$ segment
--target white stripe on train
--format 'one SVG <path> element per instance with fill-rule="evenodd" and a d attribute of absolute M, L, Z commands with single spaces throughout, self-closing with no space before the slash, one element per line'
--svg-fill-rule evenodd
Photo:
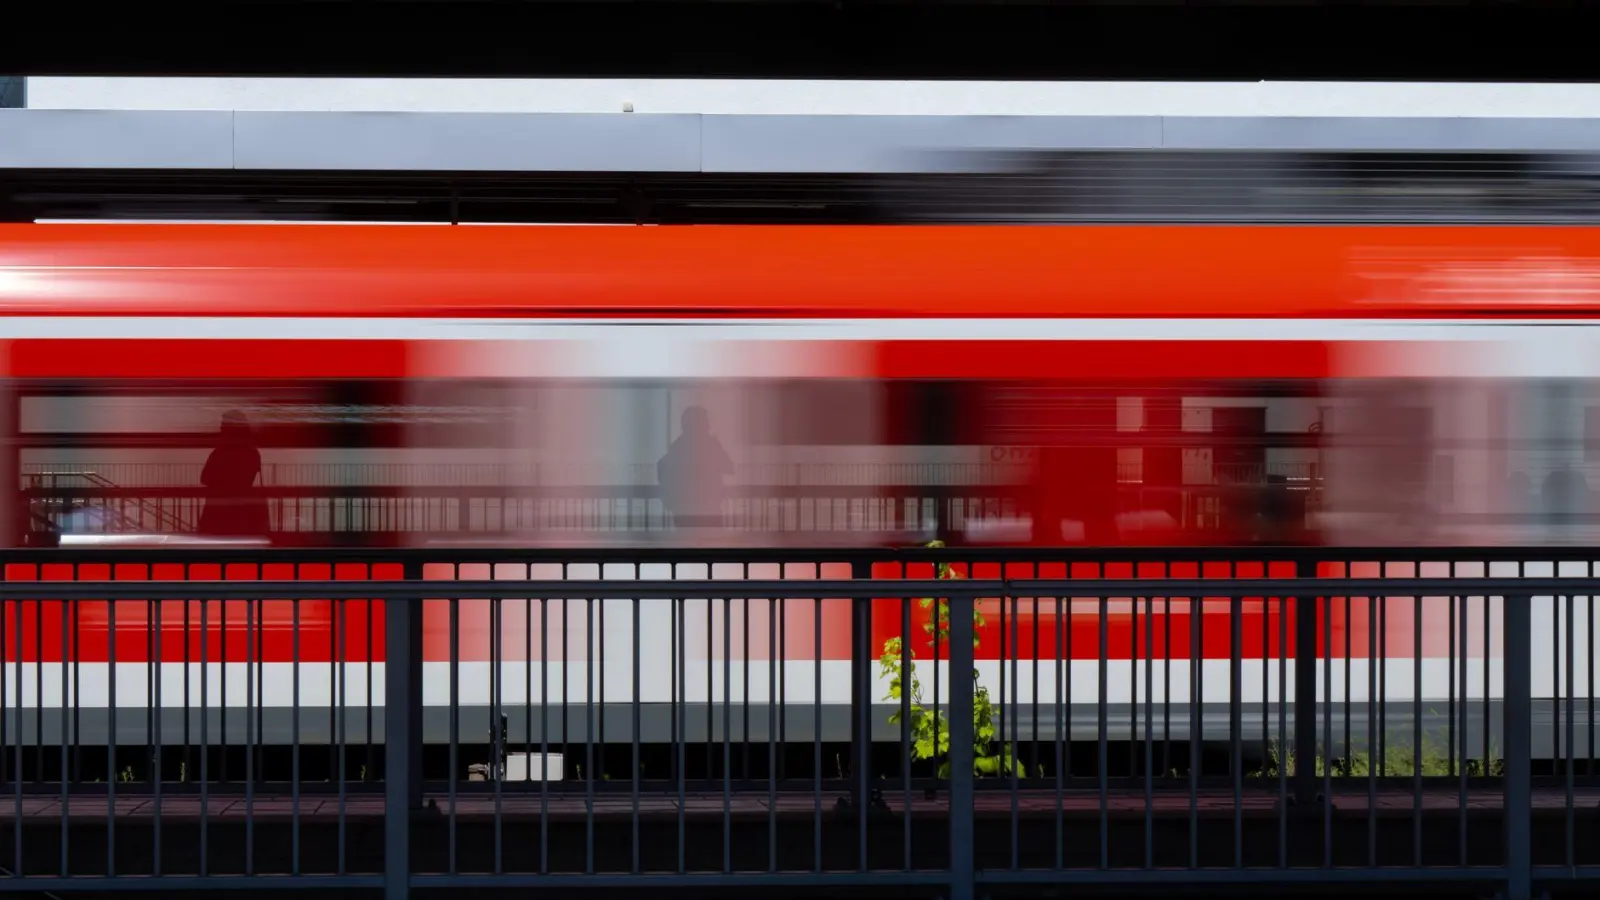
<path fill-rule="evenodd" d="M 1073 660 L 1069 666 L 1049 661 L 1017 663 L 1014 681 L 1011 663 L 1005 663 L 1005 702 L 1048 707 L 1058 701 L 1057 672 L 1064 681 L 1070 675 L 1072 705 L 1093 707 L 1099 700 L 1098 660 Z M 1149 701 L 1183 706 L 1191 700 L 1189 662 L 1151 663 L 1148 682 L 1145 661 L 1108 664 L 1107 702 L 1118 704 Z M 589 673 L 583 666 L 572 665 L 562 688 L 562 664 L 533 665 L 531 675 L 524 662 L 501 664 L 500 702 L 508 709 L 541 702 L 541 677 L 548 677 L 549 704 L 586 704 Z M 70 687 L 75 675 L 57 664 L 23 665 L 19 696 L 16 666 L 9 664 L 3 692 L 6 708 L 60 710 L 64 679 Z M 690 661 L 679 700 L 702 705 L 709 699 L 713 704 L 746 702 L 744 664 L 730 665 L 731 683 L 725 684 L 719 662 L 708 681 L 704 660 Z M 201 710 L 201 664 L 166 663 L 160 669 L 162 708 Z M 296 705 L 292 663 L 269 663 L 254 681 L 255 705 L 287 709 Z M 300 671 L 298 705 L 304 709 L 338 706 L 333 664 L 303 663 Z M 1422 700 L 1443 703 L 1454 693 L 1460 700 L 1461 663 L 1434 658 L 1422 660 Z M 1241 669 L 1244 703 L 1278 702 L 1280 679 L 1279 661 L 1248 660 Z M 147 708 L 152 669 L 141 663 L 117 663 L 117 708 Z M 1333 660 L 1331 701 L 1344 703 L 1347 666 L 1353 702 L 1364 702 L 1371 696 L 1368 659 Z M 809 662 L 787 662 L 779 699 L 791 708 L 814 705 L 816 668 Z M 108 707 L 107 663 L 83 663 L 77 667 L 78 705 L 85 710 Z M 1415 700 L 1412 659 L 1391 659 L 1380 670 L 1381 693 L 1392 703 Z M 486 707 L 491 701 L 490 663 L 462 663 L 460 705 Z M 1212 659 L 1201 665 L 1202 703 L 1228 703 L 1230 661 Z M 826 661 L 821 666 L 824 705 L 847 704 L 851 670 L 847 661 Z M 424 667 L 424 704 L 438 708 L 450 705 L 449 664 L 428 662 Z M 607 662 L 603 702 L 609 704 L 633 702 L 631 666 Z M 1565 671 L 1565 659 L 1537 654 L 1532 683 L 1535 697 L 1567 697 L 1556 689 L 1556 666 Z M 352 663 L 344 665 L 344 703 L 349 709 L 367 706 L 368 665 Z M 642 703 L 665 704 L 674 699 L 668 671 L 641 672 Z M 226 707 L 244 708 L 248 698 L 246 663 L 226 663 Z M 1574 655 L 1574 697 L 1589 697 L 1588 666 L 1600 682 L 1600 666 L 1580 643 Z M 758 661 L 748 666 L 749 703 L 761 706 L 771 698 L 768 664 Z M 223 706 L 223 663 L 206 664 L 204 706 L 215 709 Z M 1480 658 L 1465 661 L 1467 699 L 1484 698 L 1484 663 Z M 999 703 L 1002 663 L 990 660 L 977 665 L 979 681 Z M 384 664 L 370 666 L 373 706 L 384 705 Z M 1501 660 L 1489 661 L 1490 699 L 1501 697 Z M 926 698 L 932 699 L 933 668 L 924 662 L 916 668 Z M 876 702 L 888 705 L 888 680 L 877 675 Z M 941 698 L 948 699 L 948 665 L 941 663 Z M 1289 660 L 1281 673 L 1292 686 L 1295 667 Z M 1317 697 L 1324 698 L 1324 676 L 1319 672 Z M 602 702 L 598 669 L 593 699 Z"/>

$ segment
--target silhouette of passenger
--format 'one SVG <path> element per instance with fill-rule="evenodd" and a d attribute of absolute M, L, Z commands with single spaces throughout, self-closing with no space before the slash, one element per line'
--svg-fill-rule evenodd
<path fill-rule="evenodd" d="M 664 504 L 678 527 L 712 527 L 722 524 L 721 506 L 726 490 L 722 479 L 734 472 L 733 462 L 718 439 L 712 434 L 709 416 L 705 409 L 697 406 L 685 409 L 681 419 L 681 432 L 657 466 Z"/>
<path fill-rule="evenodd" d="M 217 445 L 208 458 L 201 475 L 202 485 L 206 488 L 205 503 L 199 522 L 199 532 L 205 535 L 239 537 L 265 537 L 270 529 L 266 498 L 255 492 L 255 483 L 261 472 L 261 458 L 250 423 L 241 411 L 229 411 L 222 418 Z"/>
<path fill-rule="evenodd" d="M 1508 512 L 1517 515 L 1527 515 L 1533 511 L 1533 492 L 1531 480 L 1525 472 L 1516 471 L 1508 475 L 1506 482 L 1506 508 Z"/>
<path fill-rule="evenodd" d="M 1589 492 L 1585 478 L 1582 473 L 1570 468 L 1561 468 L 1548 473 L 1542 485 L 1543 510 L 1547 515 L 1566 516 L 1586 512 L 1589 506 L 1588 499 Z"/>

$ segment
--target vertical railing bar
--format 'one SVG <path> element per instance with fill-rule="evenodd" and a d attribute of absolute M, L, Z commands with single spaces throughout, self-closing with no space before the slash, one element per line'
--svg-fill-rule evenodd
<path fill-rule="evenodd" d="M 230 658 L 228 652 L 228 599 L 221 599 L 219 603 L 219 696 L 223 699 L 219 704 L 219 775 L 221 783 L 225 784 L 229 782 L 229 765 L 228 696 L 228 671 Z"/>
<path fill-rule="evenodd" d="M 767 733 L 768 765 L 767 773 L 768 793 L 768 873 L 776 873 L 778 866 L 777 783 L 779 777 L 778 744 L 779 723 L 785 712 L 779 704 L 779 685 L 781 677 L 778 662 L 782 653 L 780 631 L 780 622 L 783 616 L 782 598 L 769 599 L 768 667 L 769 671 Z"/>
<path fill-rule="evenodd" d="M 1457 724 L 1456 719 L 1456 669 L 1459 662 L 1456 645 L 1456 626 L 1457 606 L 1452 596 L 1447 607 L 1447 657 L 1448 661 L 1447 688 L 1447 775 L 1454 775 L 1457 766 L 1455 733 Z M 1449 564 L 1449 577 L 1453 579 L 1457 577 L 1456 562 L 1452 560 Z M 1465 761 L 1461 759 L 1461 765 L 1465 765 Z"/>
<path fill-rule="evenodd" d="M 595 606 L 595 598 L 585 598 L 585 735 L 585 771 L 583 775 L 585 795 L 585 874 L 594 874 L 595 868 L 595 773 L 594 758 L 596 727 L 594 701 L 595 697 L 595 676 L 597 652 Z"/>
<path fill-rule="evenodd" d="M 732 641 L 731 634 L 732 598 L 724 597 L 723 602 L 722 644 L 723 666 L 723 695 L 722 699 L 723 727 L 722 739 L 723 755 L 722 761 L 723 777 L 722 789 L 723 811 L 722 823 L 723 839 L 722 871 L 726 874 L 732 872 L 731 775 L 732 764 L 731 743 L 732 722 L 731 709 L 732 705 L 731 690 L 732 677 L 731 664 Z M 863 844 L 862 868 L 865 868 L 864 844 L 865 824 L 865 810 L 861 809 Z M 714 608 L 708 601 L 708 614 Z M 748 566 L 744 571 L 748 577 Z"/>
<path fill-rule="evenodd" d="M 151 667 L 153 690 L 149 700 L 151 729 L 150 735 L 154 748 L 151 770 L 154 796 L 153 803 L 152 874 L 158 877 L 161 873 L 162 845 L 162 790 L 163 738 L 162 703 L 163 697 L 162 660 L 163 602 L 155 599 L 151 604 L 153 624 L 149 629 L 153 651 L 151 657 Z"/>
<path fill-rule="evenodd" d="M 540 621 L 540 666 L 541 670 L 540 685 L 541 698 L 540 709 L 540 740 L 541 762 L 540 800 L 540 874 L 549 874 L 549 737 L 548 719 L 549 705 L 548 699 L 549 673 L 548 597 L 539 597 Z M 562 665 L 566 662 L 564 655 Z"/>
<path fill-rule="evenodd" d="M 1072 781 L 1072 618 L 1074 618 L 1074 597 L 1066 597 L 1066 640 L 1062 657 L 1066 657 L 1064 668 L 1066 672 L 1066 686 L 1062 692 L 1065 698 L 1063 716 L 1067 723 L 1062 726 L 1062 772 L 1064 772 L 1064 781 Z M 939 669 L 934 669 L 934 677 L 938 677 Z M 1062 782 L 1062 788 L 1067 788 Z M 1063 829 L 1067 823 L 1062 823 Z M 1061 868 L 1060 862 L 1056 868 Z"/>
<path fill-rule="evenodd" d="M 45 640 L 44 635 L 45 601 L 41 598 L 34 601 L 35 616 L 34 641 L 35 658 L 34 663 L 35 675 L 34 740 L 35 744 L 34 769 L 34 780 L 36 784 L 45 782 L 44 763 L 45 758 L 43 737 L 44 723 L 44 652 Z M 79 580 L 79 566 L 73 564 L 73 580 Z"/>
<path fill-rule="evenodd" d="M 1109 598 L 1102 593 L 1099 599 L 1098 652 L 1098 737 L 1097 735 L 1100 827 L 1099 868 L 1103 870 L 1109 868 L 1109 801 L 1108 766 L 1109 762 L 1108 743 L 1108 634 Z M 956 741 L 952 735 L 952 748 Z"/>
<path fill-rule="evenodd" d="M 1136 603 L 1142 604 L 1144 611 L 1145 635 L 1145 697 L 1143 731 L 1144 744 L 1145 818 L 1145 864 L 1146 869 L 1154 867 L 1153 849 L 1154 837 L 1153 821 L 1154 813 L 1153 783 L 1155 775 L 1154 768 L 1153 724 L 1154 714 L 1154 622 L 1152 597 L 1136 598 Z M 1134 610 L 1136 618 L 1140 607 L 1136 605 Z"/>
<path fill-rule="evenodd" d="M 1163 744 L 1162 771 L 1163 775 L 1173 772 L 1172 763 L 1172 671 L 1173 665 L 1172 642 L 1172 599 L 1170 595 L 1163 598 L 1163 728 Z"/>
<path fill-rule="evenodd" d="M 1354 706 L 1353 695 L 1353 667 L 1354 663 L 1353 650 L 1353 599 L 1347 594 L 1343 598 L 1345 607 L 1344 648 L 1344 667 L 1343 718 L 1344 732 L 1343 753 L 1346 761 L 1344 775 L 1347 778 L 1353 775 L 1353 756 L 1352 711 Z"/>
<path fill-rule="evenodd" d="M 261 722 L 252 712 L 259 708 L 257 663 L 260 647 L 256 637 L 256 623 L 258 616 L 258 598 L 251 597 L 246 600 L 246 660 L 247 698 L 245 714 L 246 724 L 246 754 L 245 875 L 254 875 L 254 800 L 258 757 L 255 751 L 256 741 L 259 735 Z"/>
<path fill-rule="evenodd" d="M 680 874 L 686 871 L 686 791 L 687 769 L 687 703 L 689 695 L 687 681 L 687 631 L 686 598 L 674 597 L 675 610 L 674 633 L 674 661 L 677 688 L 682 698 L 674 710 L 677 721 L 676 733 L 677 767 L 676 777 L 677 797 L 677 870 Z M 676 578 L 676 564 L 672 573 Z"/>
<path fill-rule="evenodd" d="M 342 751 L 339 736 L 341 715 L 337 702 L 337 694 L 340 675 L 336 661 L 338 652 L 331 643 L 338 638 L 338 621 L 342 600 L 332 600 L 329 609 L 330 646 L 328 663 L 329 667 L 328 746 L 329 756 L 328 779 L 334 778 L 342 770 L 338 754 Z M 370 565 L 364 575 L 371 580 L 372 573 Z M 342 850 L 336 849 L 336 854 L 342 855 Z"/>
<path fill-rule="evenodd" d="M 1491 730 L 1491 669 L 1490 662 L 1492 658 L 1492 598 L 1486 595 L 1483 599 L 1483 731 L 1483 775 L 1489 776 L 1492 756 Z"/>
<path fill-rule="evenodd" d="M 912 789 L 910 732 L 912 725 L 910 706 L 913 671 L 913 644 L 911 636 L 911 608 L 914 601 L 909 597 L 902 597 L 901 602 L 901 646 L 899 679 L 900 689 L 900 726 L 901 765 L 903 788 L 902 831 L 903 871 L 910 871 L 912 867 L 912 828 L 911 823 Z"/>
<path fill-rule="evenodd" d="M 1317 729 L 1316 705 L 1317 645 L 1316 639 L 1317 618 L 1315 609 L 1317 598 L 1313 595 L 1297 595 L 1291 603 L 1295 618 L 1294 641 L 1294 696 L 1292 708 L 1295 717 L 1293 757 L 1295 761 L 1294 789 L 1295 801 L 1298 805 L 1309 805 L 1315 801 L 1316 789 Z M 1296 563 L 1296 574 L 1302 577 L 1315 576 L 1315 566 L 1300 558 Z"/>
<path fill-rule="evenodd" d="M 715 600 L 707 598 L 706 603 L 706 642 L 705 747 L 705 788 L 709 789 L 715 776 L 716 767 L 714 750 L 715 668 Z"/>
<path fill-rule="evenodd" d="M 1379 745 L 1376 733 L 1377 724 L 1378 692 L 1379 614 L 1383 605 L 1382 598 L 1367 596 L 1368 613 L 1367 617 L 1368 631 L 1367 659 L 1368 663 L 1367 702 L 1367 726 L 1368 736 L 1367 751 L 1369 756 L 1367 786 L 1368 842 L 1368 866 L 1375 869 L 1378 865 L 1377 844 L 1376 793 L 1376 780 L 1380 759 L 1373 751 Z"/>
<path fill-rule="evenodd" d="M 1469 631 L 1470 597 L 1452 597 L 1452 606 L 1458 598 L 1460 602 L 1460 612 L 1458 625 L 1461 662 L 1458 676 L 1461 700 L 1460 707 L 1461 719 L 1458 736 L 1460 765 L 1458 773 L 1458 810 L 1459 866 L 1466 867 L 1469 863 L 1467 838 L 1468 822 L 1468 726 L 1470 710 L 1468 692 Z M 1487 720 L 1483 725 L 1487 730 Z"/>
<path fill-rule="evenodd" d="M 1388 615 L 1390 604 L 1389 598 L 1386 594 L 1379 605 L 1378 702 L 1377 706 L 1378 718 L 1378 751 L 1375 761 L 1379 768 L 1380 776 L 1387 779 L 1387 717 L 1388 707 L 1387 702 L 1388 648 Z"/>
<path fill-rule="evenodd" d="M 459 597 L 451 596 L 448 601 L 449 621 L 449 739 L 447 780 L 448 802 L 448 874 L 454 875 L 458 873 L 457 782 L 458 777 L 460 730 L 460 624 Z"/>
<path fill-rule="evenodd" d="M 502 649 L 503 634 L 502 601 L 500 597 L 491 597 L 490 686 L 491 690 L 489 723 L 491 732 L 490 776 L 493 780 L 494 806 L 494 822 L 493 873 L 502 875 L 504 863 L 503 783 L 506 776 L 506 749 L 504 745 L 508 736 L 504 728 L 502 671 L 504 664 Z"/>
<path fill-rule="evenodd" d="M 743 734 L 741 768 L 741 780 L 750 779 L 751 727 L 750 711 L 751 693 L 751 646 L 750 623 L 750 598 L 741 598 L 743 610 L 742 633 L 743 638 L 741 711 L 743 720 Z M 748 577 L 748 563 L 745 570 Z"/>
<path fill-rule="evenodd" d="M 375 600 L 365 600 L 366 662 L 364 669 L 366 706 L 365 710 L 364 741 L 365 771 L 374 772 L 374 694 L 375 641 L 374 624 Z M 413 724 L 420 730 L 421 722 Z"/>
<path fill-rule="evenodd" d="M 107 601 L 108 681 L 107 792 L 107 864 L 106 877 L 115 877 L 116 817 L 116 769 L 118 740 L 117 719 L 117 623 L 116 618 L 117 600 L 111 599 Z M 18 624 L 20 627 L 20 607 L 18 613 Z"/>
<path fill-rule="evenodd" d="M 1587 696 L 1588 710 L 1587 721 L 1588 725 L 1587 756 L 1587 774 L 1591 779 L 1595 773 L 1596 748 L 1595 671 L 1596 630 L 1595 615 L 1596 610 L 1595 595 L 1591 592 L 1587 598 L 1589 607 L 1587 618 L 1589 629 L 1586 651 L 1586 662 L 1588 689 Z M 1594 561 L 1590 559 L 1587 563 L 1587 578 L 1592 585 L 1594 579 Z"/>
<path fill-rule="evenodd" d="M 1066 767 L 1065 752 L 1069 740 L 1071 699 L 1066 690 L 1067 680 L 1065 661 L 1070 657 L 1071 632 L 1066 618 L 1070 615 L 1070 608 L 1063 597 L 1057 596 L 1056 603 L 1056 669 L 1054 684 L 1055 690 L 1055 800 L 1054 804 L 1055 822 L 1055 869 L 1064 868 L 1064 796 Z"/>
<path fill-rule="evenodd" d="M 777 697 L 779 711 L 776 715 L 777 721 L 777 744 L 787 750 L 787 715 L 788 711 L 787 694 L 787 641 L 786 598 L 779 597 L 777 601 L 777 676 L 778 680 Z M 786 780 L 787 768 L 786 764 L 787 752 L 776 753 L 775 779 Z"/>
<path fill-rule="evenodd" d="M 256 639 L 256 685 L 259 696 L 256 708 L 256 732 L 258 745 L 254 750 L 258 755 L 257 774 L 262 782 L 263 788 L 267 784 L 268 770 L 264 759 L 268 742 L 268 733 L 265 722 L 265 698 L 267 682 L 265 668 L 267 657 L 265 644 L 267 629 L 265 599 L 258 599 Z"/>
<path fill-rule="evenodd" d="M 301 614 L 300 599 L 297 595 L 291 601 L 292 681 L 292 711 L 291 734 L 292 749 L 291 764 L 291 831 L 293 847 L 291 853 L 291 874 L 298 876 L 300 872 L 300 732 L 301 710 L 300 706 L 301 692 Z"/>
<path fill-rule="evenodd" d="M 1198 757 L 1203 745 L 1200 685 L 1199 672 L 1202 660 L 1201 631 L 1201 614 L 1203 598 L 1189 597 L 1187 601 L 1189 606 L 1190 644 L 1188 658 L 1190 677 L 1189 729 L 1190 737 L 1188 749 L 1189 793 L 1189 869 L 1199 868 L 1199 772 Z"/>
<path fill-rule="evenodd" d="M 1262 700 L 1261 707 L 1261 745 L 1263 780 L 1269 773 L 1267 767 L 1274 759 L 1271 726 L 1271 717 L 1272 705 L 1270 697 L 1272 689 L 1271 668 L 1271 631 L 1273 598 L 1263 596 L 1262 601 L 1261 630 L 1261 644 L 1262 648 L 1261 667 Z M 1279 755 L 1283 754 L 1280 744 Z M 1284 762 L 1279 760 L 1280 766 Z"/>
<path fill-rule="evenodd" d="M 534 719 L 532 698 L 533 694 L 533 684 L 532 671 L 534 667 L 533 644 L 533 606 L 535 598 L 529 597 L 523 601 L 524 607 L 523 632 L 524 666 L 524 703 L 523 736 L 525 759 L 529 761 L 525 768 L 525 780 L 532 780 L 532 736 Z"/>
<path fill-rule="evenodd" d="M 1333 660 L 1333 611 L 1334 598 L 1330 596 L 1317 597 L 1316 604 L 1322 608 L 1323 640 L 1323 651 L 1320 667 L 1323 678 L 1323 715 L 1321 740 L 1322 752 L 1323 796 L 1322 800 L 1324 845 L 1324 867 L 1331 868 L 1333 864 L 1333 809 L 1332 772 L 1334 761 L 1332 712 Z"/>
<path fill-rule="evenodd" d="M 571 691 L 569 682 L 570 664 L 569 642 L 570 632 L 569 626 L 571 602 L 570 598 L 562 597 L 560 601 L 560 615 L 562 627 L 560 638 L 561 678 L 561 745 L 564 762 L 571 756 L 570 739 L 570 726 L 571 720 L 569 699 Z M 569 580 L 569 564 L 562 562 L 562 581 Z"/>
<path fill-rule="evenodd" d="M 1140 647 L 1139 642 L 1139 623 L 1140 615 L 1138 602 L 1139 598 L 1129 598 L 1130 605 L 1129 636 L 1128 683 L 1130 687 L 1129 699 L 1128 722 L 1130 727 L 1128 745 L 1128 765 L 1127 770 L 1130 781 L 1136 777 L 1139 770 L 1137 761 L 1139 746 L 1140 709 L 1138 688 L 1139 682 Z"/>
<path fill-rule="evenodd" d="M 385 646 L 384 787 L 384 900 L 404 900 L 410 896 L 412 810 L 422 786 L 411 782 L 420 777 L 410 758 L 413 753 L 421 753 L 423 728 L 416 696 L 411 695 L 421 680 L 412 678 L 424 663 L 417 652 L 421 642 L 413 627 L 421 620 L 421 597 L 387 594 L 383 600 L 385 617 L 383 636 Z M 371 639 L 372 599 L 367 601 L 369 628 L 367 650 L 369 687 L 374 647 Z M 369 708 L 373 697 L 368 693 Z"/>
<path fill-rule="evenodd" d="M 642 699 L 641 656 L 641 599 L 635 596 L 632 600 L 631 671 L 632 680 L 631 727 L 632 761 L 631 816 L 631 840 L 632 850 L 630 871 L 636 875 L 641 871 L 640 801 L 642 772 L 641 748 L 640 741 Z M 634 575 L 637 581 L 639 566 L 635 564 Z"/>
<path fill-rule="evenodd" d="M 949 752 L 950 774 L 950 900 L 972 900 L 975 892 L 973 840 L 974 836 L 974 641 L 974 597 L 962 594 L 945 599 L 949 610 L 950 695 Z"/>
<path fill-rule="evenodd" d="M 944 614 L 947 623 L 950 610 L 947 599 L 934 598 L 931 609 L 934 623 L 932 657 L 935 664 L 933 668 L 933 748 L 941 747 L 940 739 L 942 734 L 946 734 L 947 725 L 938 713 L 941 684 L 941 668 L 938 664 L 942 644 L 948 644 L 948 636 L 941 637 L 940 616 Z M 898 577 L 905 578 L 906 565 L 901 564 Z M 950 651 L 947 645 L 943 651 L 948 655 Z M 939 568 L 935 568 L 935 576 L 939 574 Z M 943 608 L 938 604 L 945 602 Z"/>
<path fill-rule="evenodd" d="M 336 617 L 334 622 L 336 651 L 334 673 L 336 677 L 337 740 L 338 826 L 336 873 L 340 875 L 347 874 L 348 740 L 348 644 L 349 640 L 348 615 L 349 600 L 336 600 L 334 608 Z M 369 695 L 366 700 L 369 706 L 373 700 Z M 371 655 L 369 646 L 368 651 L 369 661 Z"/>
<path fill-rule="evenodd" d="M 1566 864 L 1569 868 L 1576 866 L 1575 846 L 1575 809 L 1574 798 L 1575 748 L 1574 701 L 1575 667 L 1575 596 L 1569 593 L 1565 597 L 1565 681 L 1561 686 L 1566 704 L 1566 739 L 1564 767 L 1565 771 Z"/>
<path fill-rule="evenodd" d="M 1422 735 L 1424 727 L 1422 699 L 1422 665 L 1423 645 L 1422 641 L 1425 615 L 1423 598 L 1420 594 L 1413 599 L 1414 610 L 1413 623 L 1413 747 L 1413 854 L 1415 866 L 1422 866 L 1423 843 L 1422 834 L 1423 800 L 1422 773 L 1423 768 Z"/>
<path fill-rule="evenodd" d="M 1531 689 L 1532 659 L 1531 598 L 1527 596 L 1507 596 L 1504 605 L 1505 705 L 1505 776 L 1503 784 L 1506 836 L 1507 900 L 1530 900 L 1532 892 L 1531 781 Z"/>
<path fill-rule="evenodd" d="M 823 717 L 822 696 L 822 598 L 813 600 L 814 611 L 813 686 L 813 699 L 814 803 L 813 832 L 814 872 L 822 872 L 822 773 L 823 769 L 822 740 Z"/>
<path fill-rule="evenodd" d="M 82 601 L 72 603 L 72 617 L 71 695 L 73 699 L 71 714 L 71 732 L 73 736 L 72 763 L 73 770 L 72 779 L 75 783 L 81 783 L 83 754 L 82 742 L 81 663 L 81 619 Z"/>
<path fill-rule="evenodd" d="M 1030 714 L 1031 718 L 1030 770 L 1029 775 L 1037 776 L 1042 774 L 1039 761 L 1039 746 L 1040 742 L 1039 709 L 1041 654 L 1040 637 L 1040 598 L 1034 597 L 1032 601 L 1033 626 L 1032 630 L 1033 646 L 1030 660 L 1032 676 L 1031 683 Z M 1028 568 L 1036 579 L 1038 576 L 1038 565 L 1034 564 Z"/>
<path fill-rule="evenodd" d="M 1288 828 L 1289 790 L 1288 771 L 1290 758 L 1286 720 L 1287 714 L 1287 699 L 1290 685 L 1287 677 L 1288 643 L 1287 611 L 1293 608 L 1295 598 L 1282 596 L 1278 601 L 1279 642 L 1277 708 L 1279 758 L 1277 764 L 1279 779 L 1279 796 L 1278 800 L 1279 820 L 1279 868 L 1288 868 Z"/>
<path fill-rule="evenodd" d="M 183 607 L 182 633 L 183 637 L 182 648 L 183 680 L 182 733 L 183 745 L 181 763 L 181 771 L 187 776 L 190 757 L 191 734 L 190 715 L 191 711 L 190 678 L 191 665 L 189 639 L 191 632 L 191 620 L 190 601 L 184 600 Z"/>
<path fill-rule="evenodd" d="M 1563 713 L 1560 692 L 1562 672 L 1561 658 L 1562 652 L 1563 622 L 1561 621 L 1562 609 L 1559 596 L 1551 596 L 1550 611 L 1554 626 L 1551 632 L 1550 659 L 1550 672 L 1553 689 L 1551 708 L 1551 721 L 1550 742 L 1552 757 L 1552 774 L 1559 772 L 1563 762 L 1561 758 L 1563 750 L 1561 738 Z"/>
<path fill-rule="evenodd" d="M 1234 868 L 1243 868 L 1243 741 L 1243 645 L 1243 597 L 1236 594 L 1230 598 L 1230 731 L 1231 767 L 1233 778 Z"/>
<path fill-rule="evenodd" d="M 680 641 L 687 642 L 679 630 L 678 602 L 673 599 L 668 611 L 669 627 L 672 638 L 669 642 L 669 661 L 671 692 L 669 709 L 670 749 L 670 765 L 669 777 L 675 780 L 686 764 L 680 732 L 680 696 L 687 698 L 686 689 L 679 670 Z M 670 574 L 675 578 L 677 569 L 673 564 Z"/>
<path fill-rule="evenodd" d="M 1013 871 L 1019 868 L 1020 819 L 1019 810 L 1019 780 L 1017 770 L 1017 749 L 1020 727 L 1016 713 L 1021 704 L 1019 694 L 1020 621 L 1021 615 L 1020 598 L 1009 597 L 1002 600 L 1001 613 L 1002 654 L 1001 663 L 1003 685 L 1006 648 L 1004 642 L 1006 606 L 1010 604 L 1011 634 L 1010 646 L 1011 682 L 1012 695 L 1009 706 L 1005 705 L 1004 687 L 1002 687 L 1001 701 L 1003 708 L 1001 722 L 1002 764 L 1009 767 L 1012 837 L 1010 866 Z M 1005 748 L 1005 731 L 1009 724 L 1012 738 L 1009 748 Z"/>
<path fill-rule="evenodd" d="M 70 707 L 77 706 L 77 697 L 70 692 L 69 659 L 74 657 L 72 642 L 76 632 L 75 604 L 65 599 L 60 602 L 62 628 L 61 647 L 62 685 L 60 771 L 61 790 L 60 797 L 61 810 L 60 821 L 60 876 L 67 877 L 69 873 L 68 822 L 70 817 L 69 764 Z M 75 745 L 76 739 L 74 734 L 70 739 Z"/>
<path fill-rule="evenodd" d="M 209 608 L 212 602 L 208 599 L 201 599 L 200 604 L 200 686 L 201 709 L 200 730 L 200 783 L 199 873 L 202 878 L 208 874 L 209 777 L 209 624 Z"/>

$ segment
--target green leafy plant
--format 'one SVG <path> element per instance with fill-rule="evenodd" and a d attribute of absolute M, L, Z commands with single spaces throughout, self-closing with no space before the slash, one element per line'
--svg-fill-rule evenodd
<path fill-rule="evenodd" d="M 931 703 L 925 699 L 914 668 L 915 650 L 906 645 L 905 636 L 896 636 L 885 641 L 880 659 L 880 672 L 889 682 L 888 699 L 900 704 L 909 697 L 910 754 L 914 761 L 936 761 L 938 778 L 948 778 L 950 773 L 948 758 L 950 735 L 946 712 L 940 708 L 935 697 Z M 994 721 L 994 708 L 987 689 L 978 684 L 978 671 L 974 669 L 973 723 L 974 727 L 974 773 L 982 777 L 1015 773 L 1016 762 L 1009 744 L 997 743 L 998 730 Z M 931 611 L 930 621 L 922 626 L 930 649 L 938 643 L 948 646 L 950 631 L 950 608 L 946 599 L 922 598 L 916 601 L 922 609 Z M 937 564 L 937 578 L 944 581 L 962 578 L 948 563 Z M 986 623 L 980 611 L 974 609 L 974 649 L 981 643 L 975 631 Z M 890 723 L 902 725 L 904 709 L 890 715 Z M 926 547 L 943 548 L 943 541 L 932 541 Z M 908 678 L 902 682 L 902 665 Z"/>

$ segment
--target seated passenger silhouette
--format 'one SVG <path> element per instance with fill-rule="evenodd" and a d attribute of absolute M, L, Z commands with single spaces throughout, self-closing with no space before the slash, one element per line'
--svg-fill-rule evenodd
<path fill-rule="evenodd" d="M 723 478 L 734 473 L 734 464 L 720 442 L 712 433 L 708 414 L 702 407 L 690 407 L 682 414 L 680 434 L 657 465 L 664 505 L 678 527 L 715 527 L 722 523 L 721 505 L 726 493 Z"/>
<path fill-rule="evenodd" d="M 255 483 L 261 472 L 261 458 L 249 421 L 241 411 L 230 411 L 223 416 L 217 445 L 208 458 L 201 475 L 201 482 L 205 489 L 205 505 L 200 517 L 198 530 L 203 535 L 237 537 L 266 537 L 270 527 L 266 499 L 255 491 Z"/>
<path fill-rule="evenodd" d="M 1516 471 L 1508 475 L 1505 484 L 1505 507 L 1507 512 L 1519 516 L 1526 516 L 1534 510 L 1532 481 L 1526 473 L 1520 471 Z"/>
<path fill-rule="evenodd" d="M 1589 507 L 1589 490 L 1584 475 L 1575 469 L 1564 467 L 1550 472 L 1543 481 L 1541 495 L 1544 514 L 1556 516 L 1569 516 L 1587 512 Z"/>

